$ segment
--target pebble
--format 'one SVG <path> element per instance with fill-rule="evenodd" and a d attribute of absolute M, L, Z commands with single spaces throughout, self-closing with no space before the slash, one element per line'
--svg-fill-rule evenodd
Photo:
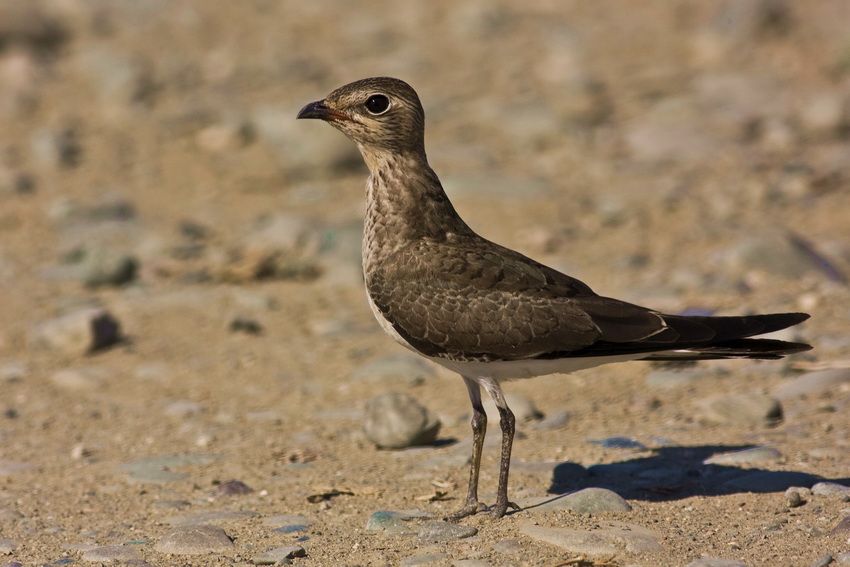
<path fill-rule="evenodd" d="M 838 136 L 842 127 L 847 125 L 848 116 L 845 109 L 846 103 L 841 93 L 834 91 L 822 91 L 807 99 L 800 107 L 798 115 L 800 124 L 805 132 L 811 136 L 826 138 Z"/>
<path fill-rule="evenodd" d="M 121 338 L 121 330 L 119 321 L 107 311 L 101 308 L 83 308 L 59 317 L 39 323 L 31 330 L 30 339 L 33 344 L 61 352 L 70 356 L 80 356 L 104 349 L 117 343 Z"/>
<path fill-rule="evenodd" d="M 715 454 L 704 460 L 702 464 L 711 465 L 729 465 L 748 464 L 767 463 L 779 461 L 782 457 L 781 452 L 774 448 L 770 447 L 754 447 L 746 449 Z"/>
<path fill-rule="evenodd" d="M 121 545 L 111 545 L 109 546 L 96 547 L 85 551 L 82 555 L 82 560 L 91 562 L 114 563 L 137 560 L 142 558 L 137 546 Z"/>
<path fill-rule="evenodd" d="M 833 563 L 834 558 L 831 554 L 827 554 L 822 556 L 817 559 L 812 563 L 811 563 L 809 567 L 826 567 Z"/>
<path fill-rule="evenodd" d="M 293 526 L 303 527 L 304 529 L 311 524 L 310 523 L 306 516 L 297 514 L 280 514 L 265 518 L 263 521 L 263 525 L 277 529 Z"/>
<path fill-rule="evenodd" d="M 410 523 L 411 520 L 427 517 L 426 513 L 415 511 L 377 511 L 372 513 L 366 525 L 366 531 L 374 531 L 397 535 L 406 535 L 416 533 L 416 531 Z"/>
<path fill-rule="evenodd" d="M 843 552 L 838 554 L 834 556 L 834 560 L 836 565 L 843 566 L 850 565 L 850 551 L 846 551 L 848 552 Z"/>
<path fill-rule="evenodd" d="M 435 367 L 418 357 L 407 355 L 390 355 L 367 362 L 356 369 L 351 376 L 351 380 L 376 381 L 384 381 L 405 384 L 411 386 L 417 386 L 436 376 Z"/>
<path fill-rule="evenodd" d="M 850 368 L 841 368 L 807 373 L 779 385 L 774 391 L 775 398 L 783 400 L 806 396 L 817 396 L 827 392 L 837 390 L 845 384 L 850 384 Z"/>
<path fill-rule="evenodd" d="M 436 440 L 441 424 L 438 418 L 432 414 L 412 397 L 406 394 L 394 393 L 388 393 L 374 398 L 367 402 L 364 421 L 364 430 L 367 438 L 380 448 L 388 448 L 395 449 L 418 445 L 431 444 Z"/>
<path fill-rule="evenodd" d="M 771 425 L 781 420 L 783 416 L 782 406 L 775 398 L 757 393 L 743 393 L 739 394 L 724 394 L 708 397 L 698 402 L 702 417 L 709 421 L 724 424 L 747 425 Z"/>
<path fill-rule="evenodd" d="M 403 567 L 412 567 L 416 566 L 442 562 L 448 560 L 449 556 L 445 553 L 439 552 L 432 552 L 430 553 L 424 553 L 410 556 L 401 561 L 400 565 Z"/>
<path fill-rule="evenodd" d="M 0 538 L 0 554 L 7 555 L 12 554 L 17 547 L 17 544 L 13 540 L 5 538 Z"/>
<path fill-rule="evenodd" d="M 817 482 L 811 489 L 811 493 L 815 495 L 828 497 L 837 498 L 846 502 L 850 502 L 850 486 L 847 486 L 832 482 Z"/>
<path fill-rule="evenodd" d="M 218 485 L 215 491 L 217 495 L 225 496 L 244 495 L 254 492 L 252 488 L 243 482 L 238 480 L 230 480 L 219 484 Z"/>
<path fill-rule="evenodd" d="M 850 516 L 845 516 L 836 526 L 831 532 L 833 534 L 837 534 L 846 533 L 850 532 Z"/>
<path fill-rule="evenodd" d="M 566 495 L 537 497 L 521 501 L 522 510 L 534 513 L 562 510 L 567 510 L 577 513 L 590 515 L 609 512 L 630 512 L 632 508 L 627 501 L 613 491 L 604 488 L 590 487 Z"/>
<path fill-rule="evenodd" d="M 548 415 L 541 420 L 533 425 L 533 429 L 538 430 L 554 430 L 562 428 L 566 426 L 570 419 L 570 413 L 564 410 L 562 410 L 549 415 Z"/>
<path fill-rule="evenodd" d="M 300 545 L 288 546 L 278 547 L 267 551 L 253 558 L 252 562 L 256 565 L 266 565 L 287 564 L 287 560 L 298 557 L 306 557 L 306 550 L 301 546 Z"/>
<path fill-rule="evenodd" d="M 436 543 L 472 537 L 478 533 L 477 528 L 443 521 L 435 521 L 427 523 L 421 527 L 418 533 L 418 539 L 423 542 Z"/>
<path fill-rule="evenodd" d="M 165 415 L 182 419 L 191 417 L 203 412 L 204 408 L 200 403 L 188 400 L 178 400 L 168 404 L 163 411 Z"/>
<path fill-rule="evenodd" d="M 532 400 L 524 396 L 517 394 L 506 394 L 505 398 L 508 406 L 514 414 L 517 423 L 540 420 L 544 417 L 543 413 L 537 408 Z M 489 422 L 497 424 L 500 422 L 500 415 L 496 406 L 492 400 L 487 400 L 483 404 Z"/>
<path fill-rule="evenodd" d="M 650 531 L 638 525 L 618 523 L 612 523 L 611 527 L 600 528 L 591 530 L 545 527 L 526 522 L 520 525 L 520 532 L 535 540 L 556 546 L 568 552 L 578 554 L 584 554 L 591 558 L 600 557 L 608 557 L 625 552 L 630 553 L 657 553 L 663 549 L 656 535 Z"/>
<path fill-rule="evenodd" d="M 121 286 L 132 282 L 136 277 L 138 271 L 139 263 L 135 257 L 129 254 L 104 247 L 95 247 L 86 250 L 80 266 L 80 279 L 85 286 L 92 288 L 111 286 Z"/>
<path fill-rule="evenodd" d="M 71 391 L 76 391 L 93 390 L 100 387 L 104 381 L 104 374 L 101 369 L 89 367 L 87 368 L 71 368 L 59 370 L 53 373 L 49 378 L 51 383 L 60 388 Z"/>
<path fill-rule="evenodd" d="M 231 320 L 228 326 L 229 331 L 233 333 L 243 333 L 249 335 L 258 336 L 263 334 L 264 329 L 261 323 L 252 318 L 241 316 L 237 316 Z"/>
<path fill-rule="evenodd" d="M 199 555 L 211 553 L 222 553 L 230 551 L 234 546 L 232 539 L 221 527 L 208 525 L 195 525 L 175 528 L 165 534 L 153 549 L 161 553 L 180 555 Z"/>
<path fill-rule="evenodd" d="M 789 508 L 793 508 L 801 506 L 805 504 L 804 494 L 810 493 L 808 489 L 797 487 L 789 487 L 785 492 L 785 500 Z"/>
<path fill-rule="evenodd" d="M 600 439 L 593 439 L 589 440 L 590 443 L 605 448 L 635 450 L 646 450 L 647 448 L 644 444 L 632 438 L 621 436 L 614 436 Z"/>
<path fill-rule="evenodd" d="M 704 557 L 691 562 L 685 567 L 747 567 L 746 563 L 736 560 L 732 560 Z"/>

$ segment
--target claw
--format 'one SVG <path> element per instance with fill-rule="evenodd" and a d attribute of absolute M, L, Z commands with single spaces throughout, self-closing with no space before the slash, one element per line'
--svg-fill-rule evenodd
<path fill-rule="evenodd" d="M 501 504 L 497 502 L 497 503 L 490 508 L 490 512 L 494 519 L 498 519 L 504 516 L 509 508 L 518 511 L 522 509 L 515 503 L 509 501 Z"/>
<path fill-rule="evenodd" d="M 468 502 L 460 509 L 444 518 L 447 521 L 457 521 L 466 517 L 488 510 L 488 506 L 480 502 L 475 501 L 471 502 Z"/>

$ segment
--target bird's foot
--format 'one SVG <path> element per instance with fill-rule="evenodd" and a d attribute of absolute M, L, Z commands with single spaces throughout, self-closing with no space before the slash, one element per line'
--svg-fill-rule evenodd
<path fill-rule="evenodd" d="M 465 505 L 455 512 L 445 517 L 445 521 L 457 521 L 466 517 L 488 510 L 488 506 L 480 502 L 474 500 L 472 501 L 467 501 Z"/>
<path fill-rule="evenodd" d="M 490 508 L 490 513 L 494 519 L 498 519 L 504 516 L 509 508 L 518 511 L 522 509 L 515 503 L 506 500 L 503 502 L 499 502 L 499 501 Z"/>

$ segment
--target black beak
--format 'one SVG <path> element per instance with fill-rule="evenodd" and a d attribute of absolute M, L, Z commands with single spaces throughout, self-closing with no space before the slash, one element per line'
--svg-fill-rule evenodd
<path fill-rule="evenodd" d="M 326 120 L 334 114 L 331 109 L 326 105 L 324 100 L 319 100 L 308 104 L 301 109 L 297 115 L 297 119 L 319 119 Z"/>

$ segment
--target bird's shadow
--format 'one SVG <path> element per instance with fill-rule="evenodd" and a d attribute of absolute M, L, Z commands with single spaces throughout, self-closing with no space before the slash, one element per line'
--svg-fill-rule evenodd
<path fill-rule="evenodd" d="M 563 494 L 587 487 L 598 487 L 611 489 L 626 499 L 653 501 L 665 501 L 682 499 L 697 495 L 712 496 L 742 493 L 765 493 L 782 492 L 791 486 L 810 487 L 815 483 L 827 481 L 850 485 L 850 478 L 830 479 L 809 473 L 785 470 L 768 470 L 747 465 L 705 464 L 705 460 L 715 454 L 752 448 L 752 445 L 705 445 L 701 446 L 675 446 L 656 449 L 649 455 L 612 463 L 595 465 L 586 468 L 576 463 L 564 462 L 555 466 L 548 492 L 552 494 Z"/>

